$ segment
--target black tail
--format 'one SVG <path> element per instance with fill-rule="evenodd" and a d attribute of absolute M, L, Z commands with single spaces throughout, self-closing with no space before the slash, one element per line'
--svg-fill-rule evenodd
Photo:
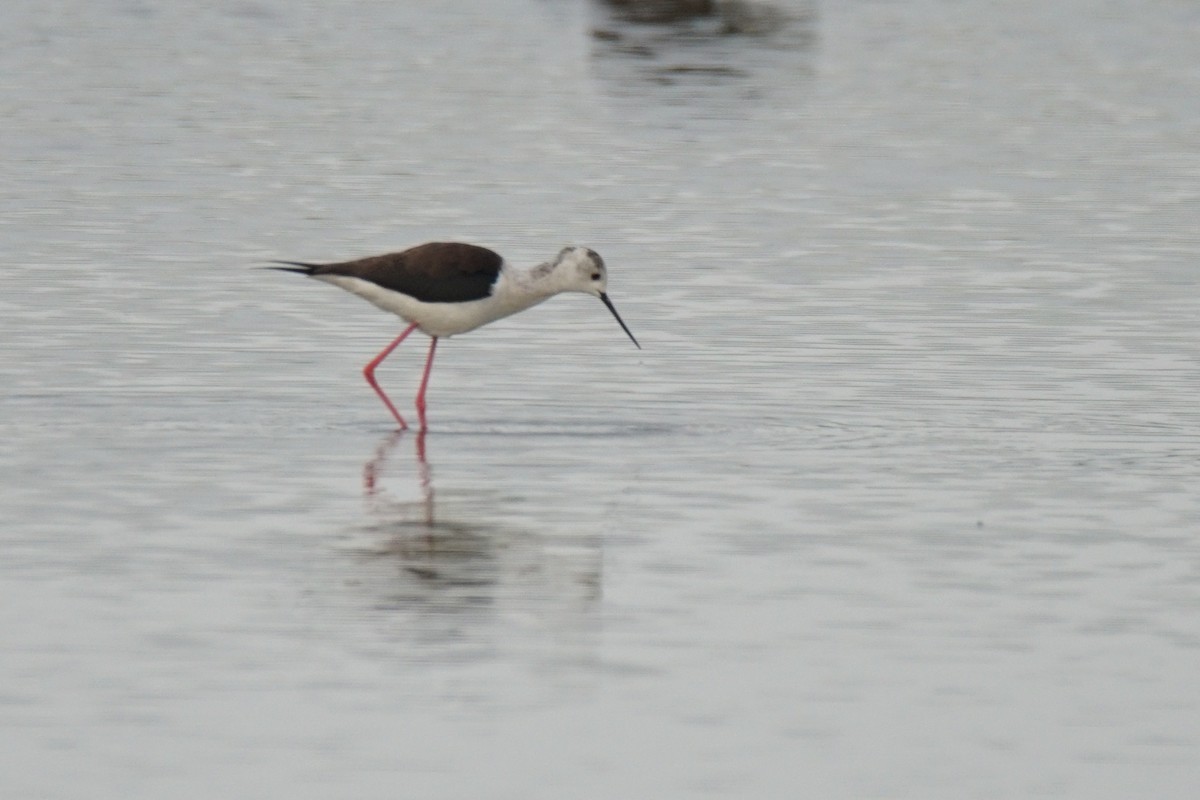
<path fill-rule="evenodd" d="M 288 265 L 286 266 L 273 266 L 264 268 L 295 273 L 310 276 L 323 265 L 302 262 L 284 261 L 271 261 L 275 264 Z"/>

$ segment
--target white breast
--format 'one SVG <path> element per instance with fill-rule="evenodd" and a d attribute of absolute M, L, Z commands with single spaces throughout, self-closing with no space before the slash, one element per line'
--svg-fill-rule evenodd
<path fill-rule="evenodd" d="M 410 323 L 416 323 L 422 332 L 435 337 L 447 337 L 467 332 L 535 305 L 549 297 L 530 294 L 520 291 L 518 282 L 512 282 L 506 269 L 501 274 L 490 296 L 477 300 L 455 303 L 426 303 L 359 278 L 337 275 L 320 275 L 314 277 L 362 297 L 383 310 L 394 314 Z"/>

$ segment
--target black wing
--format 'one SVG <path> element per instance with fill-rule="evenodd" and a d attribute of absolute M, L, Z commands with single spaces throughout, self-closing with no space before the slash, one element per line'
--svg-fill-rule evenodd
<path fill-rule="evenodd" d="M 486 248 L 463 243 L 435 242 L 417 246 L 401 252 L 330 264 L 311 264 L 300 262 L 278 262 L 292 265 L 293 269 L 286 270 L 318 277 L 325 275 L 341 275 L 369 281 L 387 289 L 405 294 L 423 302 L 436 303 L 464 302 L 486 298 L 499 275 L 503 261 L 500 255 Z"/>

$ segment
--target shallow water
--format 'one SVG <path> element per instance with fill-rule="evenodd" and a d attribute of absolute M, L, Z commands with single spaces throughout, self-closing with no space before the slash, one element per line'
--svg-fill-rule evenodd
<path fill-rule="evenodd" d="M 0 10 L 5 163 L 0 320 L 1 629 L 0 789 L 5 797 L 1113 797 L 1190 797 L 1200 775 L 1200 617 L 1197 213 L 1200 209 L 1199 13 L 1180 3 L 1094 4 L 752 4 L 735 20 L 638 21 L 600 3 L 510 0 L 473 9 L 456 2 L 356 9 L 238 1 L 185 11 L 128 3 Z M 427 436 L 397 435 L 358 371 L 398 331 L 398 322 L 329 287 L 251 268 L 272 258 L 339 259 L 438 238 L 478 241 L 530 265 L 575 241 L 605 255 L 615 303 L 645 349 L 638 352 L 594 299 L 566 296 L 438 348 Z M 378 373 L 403 412 L 409 410 L 425 348 L 403 346 Z"/>

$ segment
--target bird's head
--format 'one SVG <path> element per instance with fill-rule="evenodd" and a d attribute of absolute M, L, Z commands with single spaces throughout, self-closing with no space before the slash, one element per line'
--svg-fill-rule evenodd
<path fill-rule="evenodd" d="M 598 253 L 588 248 L 571 246 L 561 249 L 554 261 L 554 270 L 565 291 L 577 291 L 599 297 L 605 293 L 607 288 L 607 271 L 603 260 Z"/>
<path fill-rule="evenodd" d="M 574 291 L 588 294 L 598 297 L 607 307 L 636 346 L 640 349 L 640 345 L 618 314 L 607 294 L 607 271 L 603 260 L 599 254 L 590 248 L 570 246 L 562 249 L 553 263 L 553 270 L 564 291 Z"/>

